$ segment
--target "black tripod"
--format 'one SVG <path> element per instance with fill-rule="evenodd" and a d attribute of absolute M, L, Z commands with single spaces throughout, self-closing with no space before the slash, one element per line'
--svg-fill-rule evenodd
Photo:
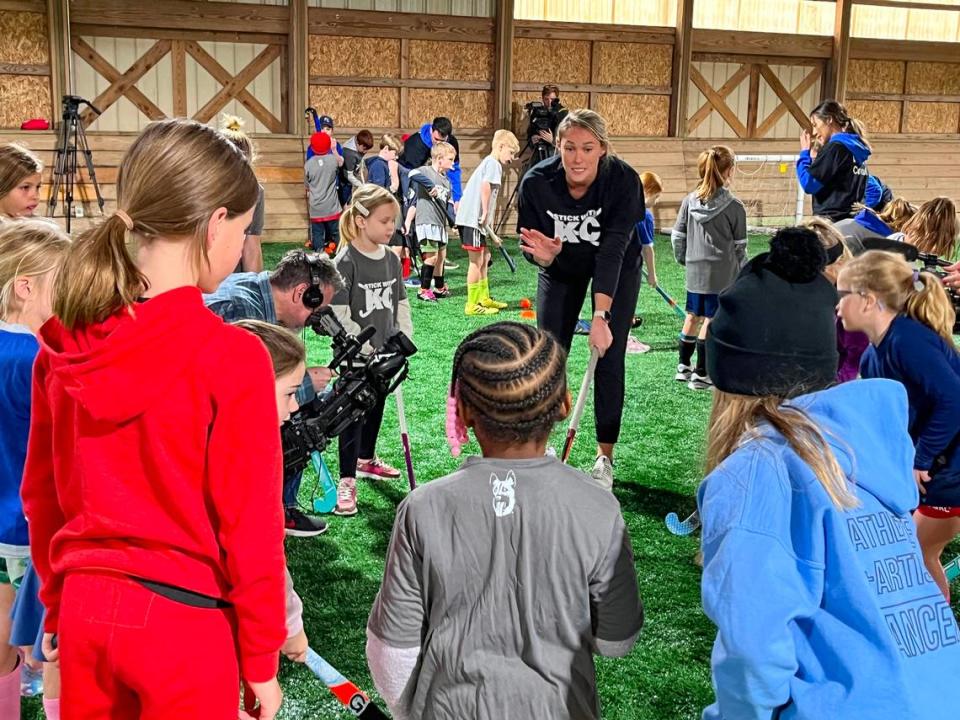
<path fill-rule="evenodd" d="M 83 98 L 71 95 L 64 95 L 62 121 L 59 132 L 53 171 L 52 185 L 48 202 L 48 218 L 54 215 L 59 195 L 63 192 L 65 209 L 66 231 L 70 233 L 73 211 L 74 187 L 78 170 L 78 151 L 83 153 L 87 172 L 94 189 L 101 215 L 105 204 L 96 176 L 91 151 L 88 144 L 79 111 L 80 105 L 85 104 L 99 116 L 101 111 Z"/>
<path fill-rule="evenodd" d="M 521 165 L 521 169 L 515 186 L 506 204 L 494 232 L 499 236 L 504 225 L 517 198 L 520 185 L 523 178 L 530 167 L 552 156 L 553 153 L 552 148 L 549 144 L 542 140 L 536 143 L 532 142 L 533 135 L 528 135 L 526 146 L 519 153 L 520 157 L 529 149 L 531 154 L 527 161 Z"/>

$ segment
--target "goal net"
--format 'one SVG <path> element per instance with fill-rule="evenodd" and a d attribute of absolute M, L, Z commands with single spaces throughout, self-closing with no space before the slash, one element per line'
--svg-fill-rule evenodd
<path fill-rule="evenodd" d="M 736 168 L 732 186 L 733 192 L 746 208 L 748 229 L 754 232 L 773 232 L 778 228 L 796 225 L 803 220 L 805 195 L 796 178 L 795 169 L 796 155 L 740 155 L 736 157 Z"/>

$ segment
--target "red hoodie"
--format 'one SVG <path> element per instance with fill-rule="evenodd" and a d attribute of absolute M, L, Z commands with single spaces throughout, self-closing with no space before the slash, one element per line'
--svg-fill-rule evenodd
<path fill-rule="evenodd" d="M 34 563 L 42 581 L 41 599 L 48 612 L 44 630 L 56 633 L 64 573 L 78 569 L 104 569 L 177 586 L 232 602 L 237 615 L 241 672 L 248 681 L 264 682 L 276 675 L 279 649 L 285 640 L 284 574 L 281 455 L 271 359 L 259 339 L 227 324 L 204 307 L 199 289 L 191 287 L 171 290 L 95 325 L 69 331 L 55 318 L 43 325 L 34 373 L 31 429 L 22 492 Z"/>

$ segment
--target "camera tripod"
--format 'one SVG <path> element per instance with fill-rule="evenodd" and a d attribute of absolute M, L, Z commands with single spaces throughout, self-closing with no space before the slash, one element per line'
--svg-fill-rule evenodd
<path fill-rule="evenodd" d="M 525 146 L 518 155 L 521 156 L 529 149 L 531 154 L 528 160 L 522 164 L 516 184 L 506 204 L 499 220 L 495 228 L 495 233 L 499 236 L 512 208 L 517 200 L 519 188 L 522 180 L 529 168 L 538 163 L 552 156 L 552 149 L 545 141 L 541 140 L 535 143 L 532 140 L 533 136 L 529 135 Z"/>
<path fill-rule="evenodd" d="M 78 168 L 78 153 L 82 151 L 88 175 L 93 186 L 101 215 L 105 204 L 96 176 L 92 156 L 79 112 L 80 105 L 85 104 L 98 116 L 102 112 L 88 101 L 78 96 L 64 95 L 62 100 L 63 114 L 58 136 L 51 188 L 48 203 L 48 218 L 54 215 L 59 195 L 63 192 L 65 212 L 66 232 L 70 232 L 73 212 L 74 190 Z"/>

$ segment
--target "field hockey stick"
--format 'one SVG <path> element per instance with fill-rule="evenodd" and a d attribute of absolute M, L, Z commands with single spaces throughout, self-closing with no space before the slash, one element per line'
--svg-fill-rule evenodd
<path fill-rule="evenodd" d="M 398 386 L 395 392 L 395 396 L 397 407 L 398 418 L 408 477 L 409 486 L 411 491 L 416 488 L 416 482 L 413 467 L 411 449 L 405 413 L 402 386 Z"/>
<path fill-rule="evenodd" d="M 665 519 L 665 523 L 667 528 L 672 534 L 680 536 L 687 536 L 693 533 L 701 524 L 699 512 L 695 511 L 689 517 L 682 521 L 680 521 L 679 517 L 676 513 L 672 512 L 667 515 Z"/>
<path fill-rule="evenodd" d="M 597 363 L 599 359 L 599 351 L 592 346 L 589 362 L 583 378 L 575 406 L 571 418 L 562 454 L 562 462 L 566 463 L 570 455 L 581 417 L 585 408 L 587 395 L 595 373 Z"/>
<path fill-rule="evenodd" d="M 671 306 L 678 317 L 685 318 L 686 314 L 684 311 L 670 295 L 665 292 L 659 284 L 655 285 L 655 289 L 660 296 Z M 645 281 L 649 277 L 645 268 L 640 268 Z"/>
<path fill-rule="evenodd" d="M 943 568 L 948 582 L 951 582 L 958 577 L 960 577 L 960 556 L 958 556 L 944 565 Z"/>
<path fill-rule="evenodd" d="M 308 648 L 305 662 L 307 666 L 315 676 L 325 684 L 338 701 L 350 710 L 355 717 L 365 720 L 389 720 L 389 716 L 384 713 L 374 702 L 353 683 L 346 678 L 312 649 Z"/>
<path fill-rule="evenodd" d="M 499 250 L 510 269 L 511 273 L 516 273 L 517 267 L 515 262 L 502 244 L 501 240 L 490 226 L 486 225 L 481 230 L 486 236 L 488 241 L 497 245 Z"/>

